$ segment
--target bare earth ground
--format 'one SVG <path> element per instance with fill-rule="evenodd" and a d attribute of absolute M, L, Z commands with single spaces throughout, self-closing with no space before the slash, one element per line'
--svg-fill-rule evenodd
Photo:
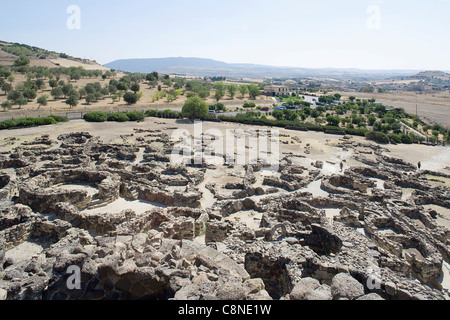
<path fill-rule="evenodd" d="M 350 96 L 354 96 L 360 99 L 376 99 L 376 101 L 391 106 L 405 109 L 409 113 L 416 114 L 416 105 L 417 103 L 419 117 L 422 117 L 445 126 L 450 127 L 450 93 L 446 92 L 438 94 L 423 94 L 417 95 L 412 92 L 390 93 L 372 93 L 350 92 L 341 93 L 344 99 Z"/>
<path fill-rule="evenodd" d="M 7 152 L 27 141 L 31 141 L 47 133 L 51 139 L 55 141 L 60 134 L 75 132 L 88 132 L 106 143 L 120 144 L 135 143 L 136 136 L 134 129 L 150 130 L 160 130 L 170 136 L 175 129 L 185 129 L 193 135 L 194 131 L 193 125 L 188 121 L 167 119 L 148 118 L 142 123 L 90 123 L 83 120 L 76 120 L 51 126 L 0 131 L 0 152 Z M 367 146 L 373 143 L 361 137 L 351 137 L 352 141 L 361 144 L 358 148 L 347 150 L 338 145 L 342 140 L 342 136 L 328 135 L 323 133 L 294 131 L 279 129 L 280 139 L 280 148 L 279 155 L 280 159 L 289 154 L 294 155 L 292 164 L 311 170 L 315 169 L 313 165 L 316 161 L 323 161 L 322 173 L 326 175 L 341 174 L 339 165 L 342 161 L 345 169 L 351 167 L 367 165 L 355 159 L 355 152 L 363 152 L 366 158 L 376 162 L 376 157 Z M 422 169 L 442 172 L 450 175 L 450 148 L 441 146 L 435 147 L 420 145 L 382 145 L 386 149 L 385 155 L 402 159 L 407 162 L 414 164 L 421 160 Z M 202 208 L 210 208 L 217 200 L 214 196 L 206 187 L 209 182 L 224 186 L 228 183 L 236 183 L 240 181 L 245 171 L 243 167 L 235 166 L 234 171 L 237 175 L 230 175 L 230 170 L 223 166 L 213 170 L 206 170 L 204 182 L 199 185 L 199 190 L 203 193 Z M 205 134 L 210 129 L 219 130 L 225 137 L 226 131 L 240 129 L 244 131 L 269 128 L 254 127 L 240 124 L 202 122 L 202 130 Z M 120 199 L 106 208 L 111 211 L 118 212 L 127 208 L 135 208 L 140 212 L 144 212 L 155 205 L 139 201 L 132 202 Z M 315 196 L 328 196 L 327 192 L 321 189 L 321 179 L 313 182 L 301 190 L 310 192 Z M 251 226 L 258 222 L 258 217 L 251 214 L 244 216 L 231 216 L 232 219 L 239 219 Z M 434 208 L 442 215 L 441 224 L 450 227 L 450 216 L 448 211 L 443 208 Z M 328 218 L 332 219 L 339 211 L 334 208 L 325 208 Z M 410 197 L 413 189 L 404 188 L 403 193 L 404 201 Z M 263 174 L 255 173 L 257 179 L 256 186 L 262 186 Z M 429 176 L 432 183 L 441 183 L 446 186 L 450 181 L 432 181 L 435 177 Z M 89 186 L 67 186 L 72 189 L 85 188 L 89 193 Z M 383 181 L 376 181 L 379 188 L 383 189 Z"/>
<path fill-rule="evenodd" d="M 170 135 L 176 129 L 186 129 L 193 134 L 193 126 L 190 122 L 169 119 L 147 118 L 143 123 L 113 123 L 109 122 L 101 123 L 90 123 L 83 120 L 73 120 L 67 123 L 62 123 L 55 125 L 21 129 L 0 131 L 0 151 L 8 151 L 25 141 L 29 141 L 44 134 L 49 134 L 51 139 L 56 139 L 61 133 L 80 132 L 88 132 L 94 136 L 97 136 L 106 143 L 127 143 L 126 137 L 122 137 L 133 133 L 133 128 L 159 130 Z M 338 166 L 341 161 L 345 161 L 348 166 L 362 164 L 352 158 L 352 152 L 343 150 L 335 145 L 341 137 L 314 132 L 302 132 L 279 129 L 281 142 L 285 141 L 290 144 L 280 144 L 280 156 L 283 157 L 283 153 L 294 153 L 305 157 L 299 159 L 299 165 L 307 164 L 311 161 L 325 161 L 324 169 L 330 173 L 334 173 L 338 170 Z M 441 146 L 435 147 L 421 145 L 382 145 L 389 150 L 389 156 L 401 158 L 410 163 L 422 162 L 422 170 L 443 170 L 450 165 L 450 148 Z M 219 129 L 223 132 L 228 129 L 241 129 L 245 130 L 266 129 L 266 128 L 230 123 L 218 123 L 203 122 L 203 130 Z M 353 137 L 354 142 L 371 143 L 361 137 Z M 17 138 L 13 144 L 6 144 L 4 139 L 11 137 Z M 310 153 L 305 155 L 304 149 L 309 143 Z M 302 143 L 294 141 L 294 137 L 298 138 Z"/>
<path fill-rule="evenodd" d="M 17 118 L 32 116 L 43 116 L 76 112 L 101 111 L 111 112 L 137 110 L 160 109 L 181 108 L 186 100 L 186 96 L 181 96 L 176 100 L 170 103 L 164 98 L 156 102 L 152 102 L 152 96 L 157 92 L 157 88 L 151 88 L 145 83 L 140 83 L 140 88 L 143 93 L 141 100 L 136 105 L 128 105 L 123 100 L 112 103 L 112 99 L 108 97 L 98 102 L 87 105 L 84 99 L 80 99 L 78 107 L 71 108 L 65 103 L 65 99 L 55 100 L 51 97 L 50 93 L 51 89 L 46 80 L 47 88 L 38 92 L 37 97 L 45 94 L 49 96 L 48 101 L 48 105 L 39 108 L 36 99 L 20 109 L 16 105 L 10 110 L 5 112 L 0 109 L 0 119 Z M 243 100 L 239 93 L 233 100 L 228 94 L 220 102 L 228 106 L 241 106 L 246 102 L 252 101 L 257 105 L 272 104 L 273 100 L 269 97 L 261 96 L 255 100 L 251 100 L 247 94 Z M 104 80 L 100 78 L 87 78 L 74 82 L 69 82 L 77 89 L 81 88 L 90 83 L 99 82 L 102 87 L 109 84 L 109 79 Z M 21 75 L 15 75 L 14 86 L 19 83 L 26 81 L 25 76 Z M 211 105 L 218 103 L 216 102 L 213 90 L 210 97 L 205 101 Z M 7 100 L 5 94 L 1 90 L 0 97 L 0 104 Z M 67 82 L 67 78 L 63 77 L 61 79 Z M 163 91 L 169 88 L 162 86 Z M 119 73 L 116 79 L 122 77 Z"/>
<path fill-rule="evenodd" d="M 150 130 L 158 130 L 169 135 L 176 129 L 185 129 L 194 134 L 193 124 L 188 121 L 166 119 L 148 118 L 142 123 L 89 123 L 82 120 L 76 120 L 51 126 L 0 131 L 0 152 L 7 152 L 27 141 L 31 141 L 44 134 L 48 134 L 50 139 L 55 140 L 60 134 L 75 132 L 88 132 L 92 135 L 97 137 L 105 143 L 121 144 L 134 143 L 137 136 L 135 129 Z M 353 157 L 358 153 L 364 152 L 365 157 L 372 160 L 376 159 L 367 146 L 373 144 L 360 137 L 351 137 L 357 147 L 347 150 L 338 145 L 343 141 L 342 136 L 328 135 L 323 133 L 291 131 L 279 128 L 280 136 L 280 159 L 287 155 L 292 155 L 293 166 L 306 167 L 305 174 L 310 170 L 316 169 L 313 164 L 317 161 L 323 161 L 322 173 L 326 175 L 335 174 L 342 174 L 339 167 L 340 162 L 345 162 L 344 169 L 355 166 L 367 166 Z M 389 156 L 399 158 L 411 163 L 422 162 L 422 168 L 450 174 L 450 147 L 435 147 L 420 145 L 387 145 L 385 153 Z M 223 166 L 214 170 L 206 170 L 205 181 L 198 186 L 203 195 L 201 203 L 203 209 L 212 207 L 216 200 L 211 192 L 206 188 L 206 184 L 212 183 L 223 186 L 229 182 L 239 182 L 245 173 L 242 167 L 236 166 L 230 170 Z M 117 213 L 125 209 L 132 208 L 139 215 L 155 207 L 155 204 L 143 201 L 130 201 L 120 198 L 108 206 L 95 209 L 89 209 L 85 213 Z M 27 241 L 7 253 L 7 257 L 12 258 L 18 261 L 29 260 L 34 255 L 42 251 L 46 244 Z M 232 214 L 226 219 L 245 223 L 251 229 L 256 230 L 260 224 L 262 213 L 250 210 Z M 229 123 L 219 123 L 203 122 L 203 133 L 213 128 L 224 133 L 228 130 L 237 129 L 247 130 L 270 129 L 266 128 Z M 431 205 L 423 207 L 438 211 L 437 223 L 450 229 L 450 213 L 448 209 L 438 206 Z M 329 193 L 321 189 L 320 184 L 321 180 L 317 180 L 300 190 L 310 192 L 315 196 L 327 197 Z M 450 280 L 449 265 L 444 262 L 441 282 L 444 288 L 450 288 Z M 323 208 L 328 219 L 332 222 L 334 217 L 340 214 L 340 208 Z M 96 192 L 88 186 L 78 185 L 66 185 L 62 187 L 74 190 L 83 189 L 91 193 Z M 255 173 L 256 180 L 255 187 L 262 186 L 263 174 Z M 201 235 L 194 240 L 199 243 L 205 244 L 205 235 Z M 409 190 L 404 188 L 404 199 L 409 198 L 413 189 Z M 377 184 L 378 189 L 384 189 L 383 180 L 378 179 Z M 391 229 L 387 228 L 381 232 L 392 233 Z M 268 194 L 259 197 L 272 197 Z M 450 181 L 444 180 L 442 184 L 446 184 Z M 143 156 L 139 154 L 137 162 Z M 256 201 L 259 196 L 252 198 Z"/>

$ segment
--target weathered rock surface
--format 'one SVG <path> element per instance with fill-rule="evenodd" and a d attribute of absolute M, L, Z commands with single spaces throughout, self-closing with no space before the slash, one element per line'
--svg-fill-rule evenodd
<path fill-rule="evenodd" d="M 344 174 L 325 175 L 323 161 L 313 161 L 310 167 L 294 164 L 294 156 L 288 154 L 281 160 L 279 176 L 262 177 L 258 174 L 267 166 L 263 162 L 237 169 L 230 165 L 224 166 L 230 180 L 221 185 L 218 181 L 206 181 L 206 188 L 214 197 L 214 205 L 203 207 L 205 196 L 200 185 L 208 172 L 219 168 L 203 163 L 186 166 L 170 165 L 170 154 L 174 145 L 167 134 L 159 131 L 135 129 L 135 144 L 106 144 L 87 133 L 62 134 L 55 141 L 44 135 L 0 156 L 0 299 L 85 299 L 90 300 L 145 299 L 308 300 L 447 299 L 449 292 L 441 280 L 444 261 L 450 261 L 450 231 L 440 224 L 441 214 L 422 206 L 431 204 L 450 209 L 450 190 L 445 185 L 433 186 L 427 175 L 448 177 L 438 172 L 416 172 L 414 166 L 400 159 L 384 156 L 387 150 L 373 144 L 359 144 L 344 138 L 339 141 L 342 148 L 356 150 L 355 159 L 365 166 L 348 168 Z M 80 268 L 81 289 L 72 290 L 67 285 L 69 267 Z M 312 181 L 320 185 L 325 197 L 315 197 L 307 187 Z M 113 210 L 115 203 L 134 203 L 123 209 Z M 412 189 L 410 196 L 405 197 L 404 188 Z"/>
<path fill-rule="evenodd" d="M 346 298 L 350 300 L 356 299 L 364 295 L 364 286 L 355 279 L 348 274 L 344 273 L 339 273 L 333 278 L 331 286 L 331 292 L 333 299 L 337 300 L 341 298 Z"/>

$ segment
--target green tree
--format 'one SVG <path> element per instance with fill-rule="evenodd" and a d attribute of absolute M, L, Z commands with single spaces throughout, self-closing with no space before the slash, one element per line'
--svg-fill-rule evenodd
<path fill-rule="evenodd" d="M 86 95 L 87 93 L 85 89 L 86 88 L 80 88 L 78 91 L 78 93 L 79 99 L 83 99 Z"/>
<path fill-rule="evenodd" d="M 48 95 L 41 95 L 37 100 L 38 105 L 38 109 L 42 106 L 47 106 L 48 103 L 47 98 L 48 100 Z"/>
<path fill-rule="evenodd" d="M 172 82 L 170 78 L 166 78 L 163 80 L 163 84 L 168 87 L 171 87 L 172 86 Z"/>
<path fill-rule="evenodd" d="M 285 109 L 284 111 L 283 109 L 284 119 L 290 121 L 295 121 L 298 117 L 298 113 L 296 111 Z"/>
<path fill-rule="evenodd" d="M 96 97 L 94 93 L 88 93 L 85 98 L 85 100 L 88 105 L 93 102 L 97 101 Z"/>
<path fill-rule="evenodd" d="M 316 119 L 320 116 L 320 112 L 316 109 L 315 109 L 311 111 L 311 117 Z"/>
<path fill-rule="evenodd" d="M 130 88 L 132 92 L 133 91 L 135 93 L 137 93 L 140 89 L 140 85 L 137 83 L 133 83 Z"/>
<path fill-rule="evenodd" d="M 77 106 L 79 102 L 78 101 L 78 97 L 74 95 L 70 95 L 66 101 L 66 105 L 67 104 L 71 107 L 69 108 L 73 108 Z"/>
<path fill-rule="evenodd" d="M 45 88 L 45 83 L 43 79 L 37 79 L 35 82 L 35 84 L 38 90 L 41 90 Z"/>
<path fill-rule="evenodd" d="M 218 82 L 214 84 L 215 94 L 215 98 L 217 102 L 219 101 L 225 96 L 226 92 L 226 85 L 222 82 Z"/>
<path fill-rule="evenodd" d="M 157 81 L 157 78 L 153 75 L 155 74 L 150 73 L 146 75 L 146 81 L 150 82 Z"/>
<path fill-rule="evenodd" d="M 209 110 L 209 107 L 207 103 L 199 97 L 194 97 L 187 99 L 187 100 L 184 105 L 182 110 L 182 114 L 183 116 L 192 120 L 197 119 L 204 117 L 208 114 Z"/>
<path fill-rule="evenodd" d="M 27 104 L 28 102 L 26 98 L 24 97 L 22 97 L 20 98 L 15 101 L 18 106 L 19 104 L 19 109 L 23 108 L 21 107 Z"/>
<path fill-rule="evenodd" d="M 210 95 L 211 94 L 209 90 L 205 88 L 205 89 L 202 90 L 197 93 L 200 98 L 204 100 L 205 99 L 207 99 Z"/>
<path fill-rule="evenodd" d="M 119 82 L 117 85 L 117 89 L 121 91 L 127 91 L 129 88 L 127 84 L 123 82 Z"/>
<path fill-rule="evenodd" d="M 12 103 L 9 101 L 4 101 L 1 105 L 1 106 L 3 109 L 3 111 L 6 111 L 8 108 L 8 110 L 12 108 Z"/>
<path fill-rule="evenodd" d="M 109 95 L 110 93 L 109 89 L 107 88 L 102 88 L 100 92 L 101 92 L 101 93 L 104 97 Z"/>
<path fill-rule="evenodd" d="M 52 92 L 50 93 L 52 97 L 56 100 L 61 98 L 64 94 L 61 88 L 59 87 L 57 87 L 50 91 Z"/>
<path fill-rule="evenodd" d="M 242 107 L 245 109 L 252 109 L 256 107 L 256 104 L 252 102 L 248 103 L 250 102 L 245 102 L 247 103 L 244 103 Z"/>
<path fill-rule="evenodd" d="M 114 95 L 117 94 L 118 91 L 116 86 L 114 85 L 109 85 L 108 88 L 109 92 Z"/>
<path fill-rule="evenodd" d="M 50 79 L 52 80 L 49 80 L 49 85 L 52 89 L 58 86 L 58 81 L 54 79 Z"/>
<path fill-rule="evenodd" d="M 37 96 L 37 91 L 31 88 L 25 88 L 23 92 L 23 96 L 29 101 L 30 101 L 34 100 Z"/>
<path fill-rule="evenodd" d="M 12 91 L 13 89 L 12 85 L 9 83 L 4 83 L 1 88 L 5 93 L 5 95 Z"/>
<path fill-rule="evenodd" d="M 248 94 L 249 90 L 248 91 L 248 86 L 246 85 L 240 85 L 239 87 L 239 91 L 241 95 L 242 99 L 244 99 L 246 94 Z"/>
<path fill-rule="evenodd" d="M 234 98 L 235 97 L 238 90 L 238 88 L 236 84 L 231 84 L 227 86 L 227 90 L 230 95 L 233 100 Z"/>
<path fill-rule="evenodd" d="M 77 81 L 81 79 L 81 73 L 80 71 L 76 71 L 70 74 L 70 79 L 74 81 Z"/>
<path fill-rule="evenodd" d="M 157 81 L 158 79 L 159 81 L 159 76 L 158 72 L 155 71 L 151 73 Z"/>
<path fill-rule="evenodd" d="M 118 94 L 114 94 L 111 96 L 112 102 L 113 104 L 114 102 L 119 100 L 120 99 Z"/>
<path fill-rule="evenodd" d="M 123 97 L 124 101 L 131 105 L 132 104 L 136 104 L 139 98 L 138 94 L 131 92 L 126 92 Z"/>
<path fill-rule="evenodd" d="M 21 91 L 17 90 L 13 90 L 11 91 L 10 91 L 7 97 L 7 100 L 11 101 L 12 103 L 16 104 L 16 101 L 21 98 L 24 98 L 23 93 Z"/>
<path fill-rule="evenodd" d="M 72 85 L 71 84 L 67 84 L 65 85 L 61 88 L 64 95 L 64 97 L 68 97 L 72 90 L 74 89 Z"/>
<path fill-rule="evenodd" d="M 284 118 L 284 114 L 283 111 L 279 110 L 275 110 L 272 112 L 272 116 L 278 120 L 282 120 Z"/>
<path fill-rule="evenodd" d="M 333 126 L 339 126 L 340 120 L 340 118 L 336 116 L 327 115 L 326 119 L 328 123 L 328 125 Z"/>
<path fill-rule="evenodd" d="M 255 98 L 261 95 L 261 93 L 258 85 L 254 84 L 252 84 L 248 86 L 249 94 L 252 99 L 257 99 Z"/>
<path fill-rule="evenodd" d="M 374 91 L 374 87 L 373 87 L 369 85 L 365 86 L 361 91 L 361 92 L 368 93 L 373 93 Z"/>
<path fill-rule="evenodd" d="M 24 55 L 21 55 L 19 58 L 14 61 L 14 65 L 15 67 L 19 67 L 28 66 L 30 63 L 30 59 Z"/>

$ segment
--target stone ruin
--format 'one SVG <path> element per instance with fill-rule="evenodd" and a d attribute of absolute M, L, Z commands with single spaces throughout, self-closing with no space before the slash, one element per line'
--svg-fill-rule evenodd
<path fill-rule="evenodd" d="M 259 176 L 264 164 L 247 165 L 239 173 L 230 166 L 219 168 L 205 165 L 172 166 L 169 159 L 174 143 L 160 130 L 134 130 L 133 143 L 107 144 L 87 133 L 63 134 L 55 142 L 44 136 L 0 155 L 0 299 L 60 300 L 73 299 L 99 300 L 103 299 L 250 300 L 288 299 L 293 300 L 375 300 L 448 299 L 449 292 L 442 279 L 450 259 L 450 231 L 439 223 L 440 214 L 423 206 L 428 204 L 450 209 L 450 189 L 445 185 L 431 185 L 427 175 L 450 179 L 447 174 L 435 172 L 417 172 L 413 166 L 399 159 L 387 157 L 380 146 L 355 144 L 345 137 L 340 140 L 341 148 L 353 150 L 361 166 L 349 168 L 344 174 L 325 174 L 322 170 L 324 164 L 317 162 L 307 166 L 295 164 L 296 155 L 285 154 L 278 175 L 267 177 Z M 77 266 L 81 272 L 81 288 L 72 290 L 67 285 L 70 266 Z M 225 170 L 230 180 L 223 183 L 206 177 L 208 171 Z M 317 181 L 323 196 L 314 195 L 307 187 Z M 206 192 L 215 199 L 211 205 L 203 206 Z M 406 197 L 405 190 L 412 190 Z"/>

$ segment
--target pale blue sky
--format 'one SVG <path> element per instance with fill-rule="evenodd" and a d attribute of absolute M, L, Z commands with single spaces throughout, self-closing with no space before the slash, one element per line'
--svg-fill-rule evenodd
<path fill-rule="evenodd" d="M 380 1 L 358 0 L 316 0 L 312 1 L 290 0 L 231 0 L 227 1 L 209 0 L 118 1 L 84 0 L 16 0 L 1 2 L 0 40 L 24 43 L 104 63 L 127 58 L 190 57 L 210 58 L 227 62 L 264 64 L 281 66 L 383 69 L 431 69 L 450 70 L 450 0 L 384 0 Z M 69 30 L 65 24 L 70 15 L 65 12 L 69 5 L 77 5 L 81 10 L 81 30 Z M 368 28 L 368 20 L 377 21 L 374 11 L 368 12 L 370 6 L 376 6 L 380 9 L 379 29 Z"/>

